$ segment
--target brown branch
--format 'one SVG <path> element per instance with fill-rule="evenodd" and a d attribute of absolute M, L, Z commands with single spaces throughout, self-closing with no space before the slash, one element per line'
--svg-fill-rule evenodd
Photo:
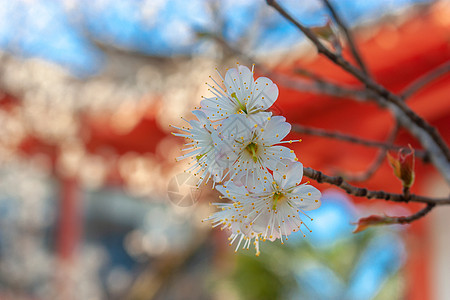
<path fill-rule="evenodd" d="M 395 217 L 387 216 L 373 215 L 366 217 L 361 218 L 356 222 L 352 224 L 357 225 L 353 233 L 357 233 L 367 229 L 368 228 L 373 226 L 386 225 L 399 224 L 403 224 L 410 223 L 419 219 L 426 215 L 435 207 L 435 203 L 427 203 L 426 207 L 414 214 L 409 216 Z"/>
<path fill-rule="evenodd" d="M 410 194 L 408 198 L 405 198 L 403 194 L 390 193 L 383 191 L 375 191 L 364 188 L 357 187 L 350 184 L 345 181 L 342 176 L 329 176 L 319 171 L 315 170 L 311 168 L 304 167 L 303 171 L 305 176 L 314 180 L 320 183 L 327 183 L 336 186 L 350 194 L 354 196 L 360 197 L 364 197 L 370 199 L 381 199 L 389 201 L 398 202 L 412 202 L 429 203 L 439 205 L 446 205 L 450 204 L 450 197 L 446 198 L 432 198 L 420 195 Z"/>
<path fill-rule="evenodd" d="M 385 160 L 388 148 L 384 148 L 379 151 L 379 152 L 376 158 L 370 166 L 364 173 L 356 175 L 344 175 L 344 176 L 347 181 L 354 182 L 360 182 L 365 181 L 372 177 L 374 173 L 378 170 L 381 165 Z M 387 146 L 390 148 L 392 147 L 396 137 L 398 133 L 399 127 L 398 123 L 396 122 L 394 127 L 386 141 Z"/>
<path fill-rule="evenodd" d="M 431 82 L 445 74 L 450 72 L 450 61 L 448 61 L 420 77 L 407 86 L 403 91 L 401 95 L 401 98 L 405 100 L 424 87 Z"/>
<path fill-rule="evenodd" d="M 304 92 L 310 92 L 318 94 L 323 94 L 341 98 L 348 98 L 365 101 L 371 98 L 370 94 L 363 90 L 343 86 L 326 81 L 322 79 L 311 77 L 312 83 L 314 84 L 310 84 L 303 81 L 293 79 L 286 75 L 269 71 L 266 69 L 262 71 L 265 75 L 273 79 L 278 82 L 285 87 L 293 89 Z"/>
<path fill-rule="evenodd" d="M 368 147 L 373 147 L 385 149 L 395 149 L 397 150 L 401 148 L 400 146 L 391 146 L 386 143 L 377 141 L 363 139 L 361 138 L 346 134 L 336 131 L 330 131 L 323 129 L 308 127 L 302 125 L 296 124 L 292 124 L 292 130 L 296 132 L 305 134 L 310 135 L 319 136 L 327 138 L 335 139 L 356 144 L 364 145 Z"/>
<path fill-rule="evenodd" d="M 386 101 L 392 104 L 408 117 L 416 125 L 426 131 L 433 141 L 438 147 L 448 164 L 450 161 L 450 150 L 436 129 L 419 116 L 413 111 L 403 102 L 402 98 L 394 94 L 368 77 L 361 71 L 346 60 L 340 55 L 335 54 L 323 45 L 315 34 L 311 30 L 300 23 L 296 20 L 280 6 L 276 0 L 266 0 L 268 4 L 278 11 L 280 14 L 296 26 L 299 30 L 303 32 L 307 37 L 316 47 L 318 52 L 323 55 L 359 80 L 362 83 L 369 89 L 373 91 Z"/>
<path fill-rule="evenodd" d="M 366 101 L 370 99 L 375 98 L 373 92 L 361 89 L 348 86 L 344 86 L 339 84 L 333 83 L 322 77 L 308 70 L 299 68 L 295 68 L 293 71 L 295 75 L 307 78 L 313 82 L 315 89 L 311 89 L 305 88 L 305 85 L 301 82 L 290 77 L 279 73 L 275 73 L 268 71 L 264 72 L 267 76 L 273 78 L 278 81 L 284 86 L 290 88 L 305 92 L 313 92 L 321 94 L 329 95 L 342 98 L 349 98 L 356 100 Z"/>
<path fill-rule="evenodd" d="M 368 147 L 372 147 L 379 148 L 387 150 L 400 150 L 403 146 L 394 145 L 384 142 L 370 140 L 364 139 L 336 131 L 330 131 L 322 129 L 309 127 L 297 124 L 292 124 L 292 130 L 298 133 L 323 137 L 333 139 L 340 140 L 346 142 L 362 145 Z M 415 155 L 420 158 L 425 162 L 429 162 L 429 157 L 427 152 L 422 150 L 415 150 Z"/>
<path fill-rule="evenodd" d="M 416 213 L 412 215 L 405 217 L 394 217 L 392 218 L 395 223 L 403 224 L 408 223 L 410 223 L 419 219 L 423 217 L 429 213 L 435 206 L 437 204 L 433 203 L 427 203 L 426 207 L 420 210 Z"/>
<path fill-rule="evenodd" d="M 295 80 L 288 76 L 272 71 L 260 64 L 252 57 L 244 53 L 226 41 L 223 37 L 211 32 L 204 31 L 197 33 L 201 36 L 211 38 L 227 52 L 240 57 L 250 64 L 256 64 L 261 73 L 268 77 L 280 82 L 283 86 L 305 92 L 319 93 L 344 98 L 351 98 L 361 100 L 367 100 L 373 97 L 373 94 L 370 94 L 363 90 L 347 87 L 332 83 L 316 75 L 309 71 L 302 69 L 295 69 L 294 72 L 300 75 L 304 75 L 313 81 L 313 84 L 303 81 Z"/>
<path fill-rule="evenodd" d="M 368 70 L 361 57 L 357 48 L 352 35 L 349 29 L 331 4 L 328 0 L 322 0 L 324 4 L 328 9 L 336 22 L 344 33 L 348 42 L 351 52 L 357 63 L 365 75 L 369 76 L 369 74 Z"/>
<path fill-rule="evenodd" d="M 296 68 L 293 70 L 295 74 L 312 80 L 319 83 L 327 83 L 326 79 L 306 69 Z"/>

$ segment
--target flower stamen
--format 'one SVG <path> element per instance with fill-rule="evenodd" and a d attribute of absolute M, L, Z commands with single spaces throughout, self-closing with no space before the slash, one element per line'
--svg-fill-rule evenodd
<path fill-rule="evenodd" d="M 273 202 L 272 209 L 275 210 L 277 209 L 277 204 L 278 202 L 283 200 L 285 197 L 285 195 L 279 191 L 278 191 L 274 193 L 273 198 Z"/>
<path fill-rule="evenodd" d="M 246 150 L 252 155 L 252 158 L 255 163 L 258 161 L 258 155 L 256 154 L 258 149 L 258 145 L 256 143 L 252 142 L 246 146 Z"/>
<path fill-rule="evenodd" d="M 245 113 L 246 115 L 247 113 L 247 111 L 246 106 L 241 103 L 236 95 L 236 94 L 234 91 L 231 95 L 231 97 L 235 99 L 238 103 L 240 110 L 237 111 L 241 111 Z"/>

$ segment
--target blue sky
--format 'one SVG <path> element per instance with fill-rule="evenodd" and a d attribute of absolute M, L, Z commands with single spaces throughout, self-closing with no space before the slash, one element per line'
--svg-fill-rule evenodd
<path fill-rule="evenodd" d="M 265 50 L 271 50 L 275 47 L 287 47 L 299 41 L 302 37 L 295 28 L 279 16 L 275 11 L 260 0 L 229 0 L 217 1 L 221 6 L 215 14 L 211 9 L 211 0 L 129 0 L 105 0 L 75 1 L 73 7 L 64 6 L 62 1 L 21 1 L 0 0 L 0 47 L 8 52 L 25 57 L 39 57 L 61 64 L 78 76 L 88 76 L 101 70 L 102 54 L 89 40 L 92 39 L 121 48 L 128 49 L 150 55 L 160 56 L 189 54 L 202 52 L 202 42 L 195 37 L 197 32 L 208 31 L 219 32 L 231 42 L 235 42 L 245 34 L 257 16 L 261 16 L 257 31 L 253 30 L 250 35 L 254 41 L 253 47 Z M 342 0 L 332 1 L 348 23 L 353 25 L 364 22 L 375 20 L 387 12 L 396 12 L 415 3 L 431 2 L 429 0 Z M 283 5 L 305 25 L 319 25 L 324 23 L 326 12 L 318 1 L 283 0 Z M 219 26 L 216 20 L 220 20 L 227 26 Z"/>
<path fill-rule="evenodd" d="M 288 243 L 302 243 L 307 242 L 317 250 L 317 257 L 321 257 L 321 251 L 326 251 L 333 248 L 337 242 L 348 243 L 361 238 L 370 231 L 375 234 L 365 246 L 360 245 L 363 251 L 361 257 L 355 262 L 348 282 L 344 281 L 340 274 L 331 268 L 320 258 L 313 262 L 310 257 L 301 262 L 310 267 L 306 268 L 299 268 L 297 279 L 307 294 L 311 292 L 310 299 L 332 299 L 367 300 L 372 299 L 377 294 L 387 278 L 394 275 L 403 264 L 405 257 L 404 244 L 396 228 L 378 230 L 371 228 L 364 232 L 356 234 L 351 233 L 356 227 L 350 223 L 358 220 L 356 208 L 347 195 L 340 191 L 331 189 L 323 193 L 321 208 L 307 213 L 315 220 L 308 223 L 314 234 L 307 234 L 307 238 L 303 238 L 297 232 Z"/>

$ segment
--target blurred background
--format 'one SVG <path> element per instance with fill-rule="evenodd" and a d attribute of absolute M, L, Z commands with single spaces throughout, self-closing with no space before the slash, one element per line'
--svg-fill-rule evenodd
<path fill-rule="evenodd" d="M 217 201 L 218 196 L 209 186 L 194 192 L 189 177 L 182 175 L 187 162 L 175 163 L 174 158 L 181 155 L 182 140 L 170 135 L 169 124 L 182 125 L 180 117 L 193 118 L 191 111 L 208 92 L 206 84 L 217 68 L 223 74 L 237 62 L 249 66 L 256 62 L 256 76 L 268 76 L 279 86 L 280 96 L 272 112 L 285 116 L 288 122 L 342 132 L 384 142 L 394 126 L 392 114 L 365 99 L 323 89 L 313 79 L 317 76 L 349 88 L 360 87 L 356 80 L 319 56 L 302 35 L 263 1 L 253 0 L 144 0 L 124 1 L 118 0 L 64 1 L 0 0 L 0 299 L 351 299 L 450 299 L 450 259 L 449 210 L 441 207 L 411 226 L 380 227 L 352 235 L 353 222 L 370 214 L 408 215 L 421 207 L 350 198 L 341 191 L 312 182 L 323 191 L 322 207 L 312 212 L 311 233 L 305 238 L 294 234 L 286 244 L 263 242 L 261 256 L 256 257 L 253 251 L 235 251 L 228 245 L 226 232 L 211 229 L 209 223 L 201 221 L 214 211 L 208 203 Z M 450 2 L 421 0 L 330 1 L 354 31 L 357 43 L 372 75 L 394 92 L 400 92 L 418 78 L 450 60 Z M 359 174 L 369 167 L 378 154 L 378 149 L 293 132 L 291 136 L 304 139 L 294 148 L 302 164 L 331 174 Z M 408 104 L 438 129 L 448 142 L 450 138 L 450 77 L 448 72 L 408 99 Z M 326 26 L 329 14 L 320 1 L 279 1 L 304 24 L 314 27 Z M 449 189 L 431 165 L 419 162 L 413 192 L 435 196 L 448 196 Z M 401 188 L 386 161 L 365 185 L 369 188 L 399 192 Z M 399 145 L 421 146 L 401 128 L 394 142 Z M 345 42 L 342 53 L 349 57 Z"/>

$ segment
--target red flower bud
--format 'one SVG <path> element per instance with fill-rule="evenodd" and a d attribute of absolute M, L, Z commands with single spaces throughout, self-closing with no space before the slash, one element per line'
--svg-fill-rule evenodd
<path fill-rule="evenodd" d="M 402 182 L 404 187 L 411 187 L 414 181 L 415 176 L 414 169 L 414 149 L 409 144 L 409 148 L 401 148 L 398 152 L 397 158 L 395 158 L 387 152 L 387 157 L 390 165 L 391 165 L 394 171 L 395 176 L 399 178 Z"/>

